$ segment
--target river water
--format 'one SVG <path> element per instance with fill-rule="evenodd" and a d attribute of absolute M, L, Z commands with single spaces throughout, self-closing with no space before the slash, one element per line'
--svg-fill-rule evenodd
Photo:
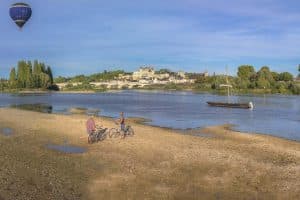
<path fill-rule="evenodd" d="M 140 117 L 150 120 L 147 124 L 158 126 L 179 129 L 199 128 L 212 125 L 233 124 L 235 129 L 243 132 L 268 134 L 293 140 L 300 141 L 300 96 L 291 96 L 275 95 L 257 96 L 253 95 L 245 96 L 231 96 L 231 102 L 247 102 L 252 101 L 256 107 L 253 110 L 210 107 L 205 103 L 208 101 L 227 101 L 227 97 L 205 93 L 197 94 L 190 92 L 142 91 L 124 91 L 88 94 L 57 94 L 59 93 L 17 95 L 7 94 L 0 94 L 0 106 L 5 107 L 33 104 L 47 104 L 53 113 L 68 113 L 68 110 L 73 107 L 78 107 L 90 109 L 100 109 L 100 115 L 104 116 L 117 117 L 120 111 L 124 111 L 127 117 Z"/>

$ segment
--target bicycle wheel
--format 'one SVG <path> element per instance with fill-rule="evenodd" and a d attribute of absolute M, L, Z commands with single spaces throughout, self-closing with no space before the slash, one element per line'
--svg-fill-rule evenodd
<path fill-rule="evenodd" d="M 104 133 L 99 136 L 99 141 L 102 141 L 106 139 L 106 134 Z"/>
<path fill-rule="evenodd" d="M 111 128 L 109 131 L 109 137 L 111 138 L 115 138 L 119 136 L 120 134 L 119 130 L 115 128 Z"/>
<path fill-rule="evenodd" d="M 101 129 L 103 130 L 99 131 L 97 138 L 98 141 L 102 141 L 106 139 L 107 135 L 107 129 Z"/>
<path fill-rule="evenodd" d="M 135 135 L 134 134 L 134 131 L 132 127 L 130 126 L 127 127 L 126 135 L 131 136 Z"/>
<path fill-rule="evenodd" d="M 90 144 L 94 144 L 92 143 L 96 142 L 97 138 L 96 140 L 96 135 L 93 133 L 89 135 L 88 138 L 88 143 Z"/>

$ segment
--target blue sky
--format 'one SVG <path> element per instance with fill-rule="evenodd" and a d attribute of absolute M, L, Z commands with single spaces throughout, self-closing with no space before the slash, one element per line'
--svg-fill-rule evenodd
<path fill-rule="evenodd" d="M 224 73 L 226 64 L 233 75 L 240 64 L 252 64 L 258 69 L 264 65 L 268 65 L 273 71 L 287 71 L 297 74 L 297 66 L 300 62 L 300 1 L 296 0 L 158 0 L 112 0 L 108 1 L 98 0 L 27 0 L 33 10 L 32 17 L 20 32 L 8 15 L 9 6 L 17 1 L 3 0 L 0 3 L 0 77 L 7 77 L 11 67 L 16 65 L 17 61 L 21 59 L 31 60 L 36 59 L 43 61 L 52 67 L 55 76 L 61 75 L 68 76 L 79 74 L 89 74 L 105 70 L 122 69 L 129 71 L 135 70 L 141 65 L 153 65 L 159 68 L 169 68 L 173 70 L 180 70 L 200 72 L 207 70 L 211 73 Z"/>

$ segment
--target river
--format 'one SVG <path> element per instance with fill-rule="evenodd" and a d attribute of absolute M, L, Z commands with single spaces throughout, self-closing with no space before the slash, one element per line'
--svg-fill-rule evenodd
<path fill-rule="evenodd" d="M 91 109 L 101 109 L 100 115 L 104 116 L 117 117 L 120 111 L 124 111 L 127 117 L 141 117 L 149 120 L 148 124 L 158 126 L 179 129 L 201 128 L 206 126 L 226 124 L 233 124 L 235 130 L 252 133 L 268 134 L 279 137 L 300 141 L 300 96 L 267 95 L 265 96 L 245 95 L 241 96 L 232 96 L 230 101 L 237 102 L 253 102 L 255 106 L 253 110 L 210 107 L 205 103 L 208 101 L 227 101 L 227 97 L 223 96 L 203 93 L 181 92 L 174 91 L 170 92 L 166 91 L 144 91 L 127 90 L 123 91 L 101 93 L 89 94 L 64 94 L 58 93 L 36 94 L 0 94 L 0 107 L 8 107 L 12 105 L 35 104 L 39 103 L 51 105 L 53 113 L 68 113 L 69 108 L 74 107 L 81 107 Z"/>

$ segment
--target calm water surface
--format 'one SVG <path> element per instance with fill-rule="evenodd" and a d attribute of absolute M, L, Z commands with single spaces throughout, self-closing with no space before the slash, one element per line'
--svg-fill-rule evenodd
<path fill-rule="evenodd" d="M 114 92 L 90 94 L 56 94 L 20 95 L 0 94 L 0 106 L 4 107 L 28 104 L 41 104 L 51 106 L 52 112 L 65 113 L 72 107 L 81 107 L 89 109 L 101 109 L 100 114 L 105 116 L 118 117 L 119 111 L 124 111 L 127 117 L 140 117 L 152 120 L 147 124 L 178 129 L 196 128 L 227 123 L 234 124 L 236 130 L 247 132 L 253 132 L 267 134 L 300 141 L 300 96 L 286 96 L 278 95 L 256 96 L 231 96 L 232 102 L 247 102 L 252 101 L 256 107 L 252 110 L 210 107 L 205 103 L 208 101 L 226 101 L 227 97 L 209 94 L 197 94 L 190 92 L 172 92 L 150 91 L 121 91 L 119 92 Z"/>
<path fill-rule="evenodd" d="M 13 135 L 13 130 L 11 128 L 5 127 L 0 129 L 0 134 L 1 134 L 5 136 L 9 136 Z"/>
<path fill-rule="evenodd" d="M 80 154 L 86 152 L 86 149 L 82 147 L 80 147 L 68 145 L 65 144 L 65 145 L 48 144 L 47 144 L 46 147 L 47 148 L 53 150 L 54 150 L 65 153 L 76 154 Z"/>

